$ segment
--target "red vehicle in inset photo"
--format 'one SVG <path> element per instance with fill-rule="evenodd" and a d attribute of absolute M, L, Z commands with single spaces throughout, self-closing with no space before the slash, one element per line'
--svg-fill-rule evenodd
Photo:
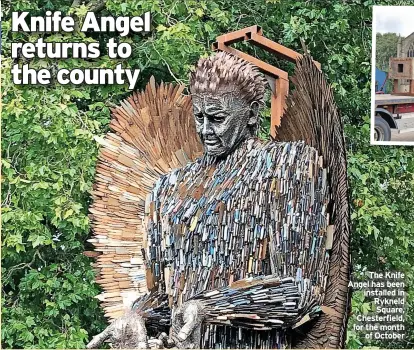
<path fill-rule="evenodd" d="M 374 138 L 375 141 L 391 141 L 391 129 L 398 129 L 396 119 L 401 119 L 402 115 L 410 113 L 414 113 L 414 58 L 390 58 L 390 68 L 387 79 L 393 79 L 393 90 L 391 94 L 384 94 L 381 90 L 375 93 L 375 115 Z M 401 83 L 406 86 L 408 91 L 401 91 Z M 399 132 L 405 132 L 408 130 L 399 130 Z"/>

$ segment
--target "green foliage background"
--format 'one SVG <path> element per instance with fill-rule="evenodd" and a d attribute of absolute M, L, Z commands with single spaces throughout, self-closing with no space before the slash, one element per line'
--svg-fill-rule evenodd
<path fill-rule="evenodd" d="M 397 57 L 397 53 L 398 35 L 395 33 L 386 33 L 382 34 L 380 33 L 376 33 L 376 66 L 380 69 L 384 71 L 388 72 L 389 68 L 389 57 Z"/>
<path fill-rule="evenodd" d="M 132 42 L 134 46 L 133 56 L 123 62 L 124 66 L 142 69 L 138 89 L 143 87 L 152 74 L 158 80 L 187 82 L 188 72 L 200 56 L 210 53 L 210 45 L 218 34 L 259 23 L 268 37 L 301 52 L 300 38 L 304 39 L 314 57 L 321 62 L 324 72 L 334 88 L 337 102 L 346 123 L 353 226 L 352 252 L 355 275 L 366 269 L 377 271 L 400 270 L 407 274 L 407 339 L 401 342 L 370 343 L 352 329 L 356 314 L 370 311 L 371 304 L 356 291 L 353 298 L 353 315 L 350 321 L 347 346 L 353 348 L 372 346 L 412 348 L 414 344 L 414 283 L 413 278 L 414 242 L 414 162 L 411 148 L 369 146 L 371 28 L 372 0 L 325 1 L 243 0 L 108 0 L 99 2 L 22 0 L 14 0 L 3 7 L 2 30 L 2 174 L 2 346 L 8 348 L 67 348 L 84 347 L 90 337 L 103 329 L 105 321 L 95 296 L 100 290 L 95 283 L 91 260 L 81 254 L 88 249 L 89 224 L 87 210 L 90 201 L 88 192 L 92 186 L 97 149 L 93 136 L 102 134 L 108 130 L 109 108 L 129 94 L 125 86 L 64 86 L 54 85 L 46 87 L 16 86 L 11 83 L 10 69 L 13 63 L 10 57 L 10 43 L 14 41 L 33 42 L 42 36 L 46 41 L 108 41 L 109 34 L 36 34 L 14 33 L 10 31 L 11 11 L 29 11 L 34 15 L 43 15 L 47 9 L 76 14 L 80 20 L 89 9 L 106 14 L 135 16 L 151 10 L 153 16 L 153 32 L 145 36 L 133 35 L 118 40 Z M 63 60 L 33 59 L 28 63 L 35 68 L 113 67 L 118 63 L 104 56 L 95 60 L 67 59 Z M 292 72 L 292 65 L 280 62 L 258 50 L 256 54 Z M 408 1 L 383 1 L 382 4 L 412 4 Z"/>

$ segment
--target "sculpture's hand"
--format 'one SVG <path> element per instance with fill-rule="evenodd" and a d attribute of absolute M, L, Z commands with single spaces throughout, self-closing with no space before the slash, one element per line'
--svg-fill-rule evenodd
<path fill-rule="evenodd" d="M 176 348 L 173 340 L 169 338 L 167 334 L 163 331 L 157 338 L 153 337 L 148 340 L 149 348 L 152 349 L 179 349 L 177 348 Z"/>
<path fill-rule="evenodd" d="M 177 309 L 172 321 L 172 328 L 171 337 L 175 344 L 179 348 L 200 348 L 201 332 L 201 327 L 204 317 L 204 308 L 202 303 L 196 299 L 185 303 Z"/>
<path fill-rule="evenodd" d="M 143 318 L 135 312 L 131 311 L 114 321 L 101 333 L 95 336 L 87 345 L 87 349 L 98 348 L 105 340 L 109 340 L 112 344 L 112 348 L 116 348 L 120 349 L 124 348 L 135 349 L 149 349 L 146 327 Z"/>

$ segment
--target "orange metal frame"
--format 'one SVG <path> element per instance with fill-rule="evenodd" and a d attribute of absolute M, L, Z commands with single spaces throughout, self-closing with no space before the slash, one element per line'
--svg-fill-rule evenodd
<path fill-rule="evenodd" d="M 288 73 L 263 61 L 234 48 L 230 47 L 231 44 L 242 41 L 249 42 L 255 46 L 259 47 L 281 58 L 295 63 L 302 55 L 286 47 L 264 37 L 260 26 L 255 25 L 219 36 L 218 36 L 212 46 L 213 51 L 225 51 L 235 55 L 257 66 L 261 71 L 275 79 L 275 85 L 272 89 L 271 104 L 271 128 L 270 133 L 272 137 L 276 137 L 276 126 L 279 126 L 284 110 L 287 96 L 289 92 L 289 82 Z M 320 69 L 319 62 L 314 61 L 316 66 Z"/>

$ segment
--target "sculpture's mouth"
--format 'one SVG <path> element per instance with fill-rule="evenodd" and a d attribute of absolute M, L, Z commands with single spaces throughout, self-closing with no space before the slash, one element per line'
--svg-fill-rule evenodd
<path fill-rule="evenodd" d="M 218 146 L 220 144 L 220 140 L 216 138 L 212 139 L 208 139 L 204 140 L 205 145 L 211 147 Z"/>

